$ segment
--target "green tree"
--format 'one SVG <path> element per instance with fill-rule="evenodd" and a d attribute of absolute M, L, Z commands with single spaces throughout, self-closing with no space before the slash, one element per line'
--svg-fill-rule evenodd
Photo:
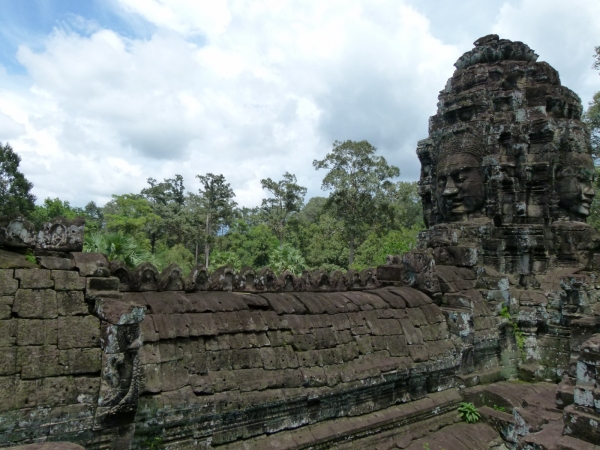
<path fill-rule="evenodd" d="M 391 187 L 389 194 L 394 215 L 394 219 L 393 228 L 398 230 L 405 229 L 409 229 L 413 227 L 424 228 L 423 217 L 423 213 L 421 199 L 418 193 L 418 182 L 407 182 L 399 181 Z"/>
<path fill-rule="evenodd" d="M 268 222 L 279 239 L 280 247 L 283 246 L 286 226 L 288 217 L 293 213 L 298 211 L 302 208 L 307 189 L 297 184 L 296 176 L 287 172 L 283 176 L 282 180 L 276 182 L 269 178 L 260 180 L 262 188 L 270 192 L 273 197 L 262 200 L 262 208 L 265 213 Z"/>
<path fill-rule="evenodd" d="M 582 119 L 588 126 L 591 134 L 592 152 L 596 160 L 600 159 L 600 91 L 594 94 L 592 101 L 588 103 L 588 108 L 585 112 Z M 595 69 L 600 70 L 600 46 L 595 48 L 595 56 L 594 54 L 595 61 L 592 67 Z"/>
<path fill-rule="evenodd" d="M 244 220 L 238 219 L 232 223 L 228 233 L 222 239 L 222 248 L 220 252 L 228 252 L 228 254 L 220 256 L 221 265 L 226 264 L 230 264 L 236 267 L 248 266 L 257 270 L 269 264 L 269 257 L 274 249 L 278 247 L 278 240 L 270 227 L 263 223 L 254 225 L 250 225 Z M 235 255 L 235 259 L 230 255 Z"/>
<path fill-rule="evenodd" d="M 104 225 L 104 215 L 103 208 L 97 206 L 94 201 L 90 201 L 84 208 L 84 216 L 86 220 L 86 231 L 93 232 L 98 231 L 102 229 Z"/>
<path fill-rule="evenodd" d="M 390 230 L 381 234 L 374 231 L 369 234 L 365 240 L 357 250 L 356 258 L 352 268 L 359 270 L 370 267 L 375 267 L 379 265 L 385 264 L 388 255 L 400 255 L 411 250 L 416 246 L 418 233 L 422 228 L 415 224 L 412 228 L 402 228 L 398 230 Z"/>
<path fill-rule="evenodd" d="M 53 199 L 49 198 L 46 198 L 41 206 L 36 205 L 30 216 L 31 221 L 37 226 L 39 227 L 42 223 L 47 222 L 57 217 L 62 217 L 66 219 L 73 219 L 81 216 L 85 216 L 84 212 L 81 208 L 71 207 L 69 201 L 63 201 L 58 198 Z"/>
<path fill-rule="evenodd" d="M 124 235 L 134 236 L 139 239 L 144 235 L 149 227 L 156 227 L 155 222 L 162 220 L 153 211 L 151 206 L 147 199 L 138 194 L 126 194 L 122 195 L 113 195 L 112 200 L 105 205 L 104 210 L 104 217 L 106 221 L 106 229 L 110 232 L 118 232 Z"/>
<path fill-rule="evenodd" d="M 12 147 L 7 143 L 3 146 L 0 142 L 0 216 L 20 212 L 26 215 L 30 214 L 34 209 L 36 197 L 30 192 L 33 186 L 18 169 L 21 159 L 19 155 L 13 151 Z"/>
<path fill-rule="evenodd" d="M 209 172 L 205 175 L 199 175 L 195 176 L 200 180 L 202 186 L 199 190 L 200 203 L 203 209 L 205 220 L 205 267 L 209 266 L 210 245 L 214 240 L 215 235 L 222 232 L 224 227 L 228 226 L 233 218 L 234 214 L 234 209 L 237 203 L 232 200 L 235 195 L 228 182 L 227 184 L 223 175 L 215 175 Z"/>
<path fill-rule="evenodd" d="M 147 199 L 152 208 L 154 214 L 162 220 L 149 222 L 147 226 L 147 231 L 151 246 L 151 251 L 154 255 L 157 240 L 161 238 L 165 238 L 170 246 L 182 243 L 182 239 L 185 234 L 182 229 L 186 226 L 186 218 L 183 212 L 186 199 L 185 190 L 183 183 L 183 176 L 176 174 L 174 178 L 165 180 L 159 183 L 156 179 L 150 178 L 146 179 L 149 186 L 141 191 L 142 196 Z"/>
<path fill-rule="evenodd" d="M 397 167 L 389 165 L 383 157 L 375 155 L 376 148 L 366 141 L 348 141 L 342 142 L 336 141 L 333 145 L 333 150 L 322 160 L 313 160 L 314 169 L 329 169 L 323 180 L 322 189 L 332 191 L 328 199 L 327 208 L 343 225 L 342 232 L 349 248 L 349 264 L 353 265 L 355 249 L 364 239 L 370 228 L 374 225 L 379 225 L 391 221 L 393 213 L 388 192 L 392 185 L 391 179 L 399 176 L 400 171 Z"/>
<path fill-rule="evenodd" d="M 289 223 L 288 241 L 298 248 L 304 257 L 307 265 L 310 269 L 325 268 L 329 270 L 348 268 L 348 248 L 346 240 L 342 232 L 343 224 L 335 218 L 326 209 L 327 199 L 322 197 L 314 197 L 309 200 L 305 206 Z"/>

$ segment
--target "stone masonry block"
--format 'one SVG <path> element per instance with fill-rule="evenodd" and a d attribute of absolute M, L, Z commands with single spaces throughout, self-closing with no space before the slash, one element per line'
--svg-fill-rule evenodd
<path fill-rule="evenodd" d="M 61 374 L 62 370 L 58 360 L 59 353 L 56 346 L 29 346 L 25 347 L 17 347 L 17 370 L 21 370 L 21 379 L 28 379 L 57 376 Z"/>
<path fill-rule="evenodd" d="M 86 285 L 87 290 L 94 291 L 119 291 L 120 280 L 116 277 L 91 277 L 86 279 L 87 287 Z"/>
<path fill-rule="evenodd" d="M 15 400 L 15 394 L 17 386 L 18 377 L 12 376 L 5 377 L 0 377 L 0 413 L 14 409 L 16 409 Z"/>
<path fill-rule="evenodd" d="M 40 345 L 57 345 L 57 329 L 58 323 L 57 319 L 49 319 L 45 320 L 37 319 L 17 319 L 17 343 L 19 346 Z"/>
<path fill-rule="evenodd" d="M 17 358 L 17 347 L 0 347 L 0 375 L 12 375 L 18 372 L 16 364 Z"/>
<path fill-rule="evenodd" d="M 54 281 L 51 277 L 51 271 L 43 269 L 15 269 L 15 278 L 20 280 L 20 289 L 37 289 L 54 288 Z"/>
<path fill-rule="evenodd" d="M 55 283 L 55 289 L 58 291 L 71 291 L 69 290 L 81 291 L 85 289 L 86 285 L 86 279 L 80 276 L 78 272 L 74 271 L 56 270 L 52 270 L 51 276 Z"/>
<path fill-rule="evenodd" d="M 0 296 L 0 320 L 4 320 L 12 318 L 11 317 L 12 309 L 12 305 L 14 302 L 14 297 L 10 296 Z"/>
<path fill-rule="evenodd" d="M 57 257 L 47 256 L 38 256 L 37 259 L 38 263 L 41 267 L 45 269 L 58 270 L 69 270 L 74 269 L 74 263 L 72 259 L 68 258 Z"/>
<path fill-rule="evenodd" d="M 76 252 L 72 252 L 71 254 L 74 260 L 75 267 L 79 272 L 82 277 L 108 277 L 110 274 L 109 263 L 106 257 L 100 253 Z"/>
<path fill-rule="evenodd" d="M 93 316 L 71 316 L 67 317 L 62 317 L 58 319 L 58 348 L 61 349 L 96 347 L 100 347 L 100 323 L 99 319 Z"/>
<path fill-rule="evenodd" d="M 59 316 L 86 315 L 90 313 L 82 291 L 59 291 L 57 294 L 57 304 Z"/>
<path fill-rule="evenodd" d="M 14 269 L 0 269 L 0 295 L 11 295 L 15 294 L 18 288 L 19 284 L 18 280 L 13 278 L 14 273 Z"/>
<path fill-rule="evenodd" d="M 58 316 L 57 305 L 57 298 L 55 290 L 44 289 L 40 290 L 34 289 L 19 289 L 16 294 L 12 312 L 21 318 L 38 318 L 42 319 L 51 318 L 55 318 Z"/>
<path fill-rule="evenodd" d="M 167 391 L 177 390 L 189 384 L 189 374 L 182 361 L 173 361 L 161 364 L 162 380 L 162 390 Z"/>
<path fill-rule="evenodd" d="M 73 348 L 75 349 L 61 350 L 59 354 L 59 363 L 62 367 L 63 374 L 72 374 L 99 373 L 101 369 L 102 353 L 101 348 Z"/>
<path fill-rule="evenodd" d="M 16 345 L 17 319 L 10 319 L 12 320 L 3 321 L 0 327 L 0 347 L 8 347 Z"/>
<path fill-rule="evenodd" d="M 142 392 L 147 393 L 157 393 L 161 392 L 162 388 L 161 373 L 161 364 L 146 364 L 141 366 L 142 379 L 144 380 L 142 386 Z"/>

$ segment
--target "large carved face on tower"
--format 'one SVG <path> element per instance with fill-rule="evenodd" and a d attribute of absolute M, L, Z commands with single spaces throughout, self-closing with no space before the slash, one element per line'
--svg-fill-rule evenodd
<path fill-rule="evenodd" d="M 584 221 L 590 214 L 591 203 L 595 195 L 594 186 L 593 188 L 596 173 L 592 159 L 590 155 L 585 153 L 569 153 L 566 157 L 564 165 L 558 167 L 556 173 L 558 203 L 563 213 L 566 213 L 568 219 L 576 221 Z"/>
<path fill-rule="evenodd" d="M 485 202 L 485 177 L 478 160 L 473 154 L 464 152 L 447 155 L 438 162 L 435 191 L 439 211 L 447 222 L 454 222 L 467 220 L 482 210 Z"/>

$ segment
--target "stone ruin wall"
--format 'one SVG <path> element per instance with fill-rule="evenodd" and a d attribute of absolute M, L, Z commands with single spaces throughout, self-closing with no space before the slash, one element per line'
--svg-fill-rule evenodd
<path fill-rule="evenodd" d="M 526 46 L 492 36 L 484 37 L 456 63 L 457 70 L 440 96 L 437 114 L 430 119 L 430 138 L 420 142 L 417 152 L 422 164 L 420 187 L 428 230 L 421 234 L 417 250 L 389 259 L 387 265 L 357 273 L 315 271 L 302 276 L 224 267 L 210 274 L 200 265 L 185 278 L 175 264 L 159 273 L 150 263 L 131 269 L 93 253 L 81 253 L 83 224 L 59 220 L 37 231 L 21 217 L 10 217 L 0 224 L 0 245 L 14 249 L 34 248 L 37 265 L 18 253 L 0 250 L 0 420 L 0 447 L 55 439 L 76 442 L 88 448 L 144 448 L 158 442 L 167 448 L 386 448 L 411 446 L 411 441 L 454 423 L 461 392 L 505 379 L 558 382 L 556 407 L 564 410 L 564 434 L 598 443 L 600 415 L 600 307 L 599 296 L 600 235 L 585 223 L 587 198 L 572 209 L 574 180 L 589 184 L 589 134 L 580 120 L 581 104 L 576 94 L 561 86 L 557 73 Z M 486 438 L 470 448 L 506 448 L 489 431 L 473 433 Z M 512 428 L 513 444 L 528 433 L 529 427 Z M 422 448 L 418 440 L 410 448 Z"/>
<path fill-rule="evenodd" d="M 473 310 L 454 314 L 438 307 L 427 294 L 399 282 L 383 282 L 363 274 L 364 283 L 349 287 L 329 284 L 327 274 L 318 272 L 320 283 L 304 283 L 305 290 L 282 292 L 282 283 L 242 282 L 244 290 L 234 291 L 221 270 L 213 276 L 182 278 L 174 266 L 159 275 L 150 264 L 125 275 L 123 266 L 114 264 L 112 277 L 108 261 L 100 254 L 72 253 L 67 257 L 39 257 L 39 268 L 28 262 L 20 255 L 2 252 L 10 265 L 23 267 L 2 269 L 2 353 L 4 357 L 1 380 L 3 397 L 0 408 L 0 445 L 12 445 L 48 439 L 77 442 L 88 448 L 107 448 L 120 440 L 125 447 L 139 448 L 160 435 L 163 444 L 216 446 L 343 417 L 357 417 L 401 403 L 414 401 L 457 385 L 457 377 L 476 370 L 487 372 L 501 369 L 501 342 L 495 318 L 479 298 Z M 474 272 L 464 269 L 454 282 L 470 287 L 476 278 Z M 381 267 L 379 277 L 392 278 L 402 274 L 396 266 Z M 455 409 L 458 398 L 445 399 L 435 406 L 449 413 Z M 158 283 L 167 276 L 171 281 L 158 290 Z"/>

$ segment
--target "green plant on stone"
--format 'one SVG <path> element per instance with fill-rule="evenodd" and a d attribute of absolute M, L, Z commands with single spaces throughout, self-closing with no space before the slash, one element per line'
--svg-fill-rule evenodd
<path fill-rule="evenodd" d="M 525 342 L 525 338 L 524 334 L 512 317 L 509 311 L 507 306 L 503 306 L 500 312 L 500 316 L 506 318 L 510 326 L 512 327 L 515 338 L 516 343 L 520 353 L 521 359 L 524 360 L 526 356 L 524 348 Z"/>
<path fill-rule="evenodd" d="M 496 405 L 494 403 L 493 408 L 494 410 L 502 412 L 506 412 L 506 411 L 505 407 Z"/>
<path fill-rule="evenodd" d="M 32 263 L 37 264 L 37 260 L 31 249 L 27 249 L 27 251 L 25 255 L 26 260 Z"/>
<path fill-rule="evenodd" d="M 461 402 L 458 411 L 462 420 L 468 423 L 477 423 L 480 419 L 480 414 L 477 409 L 473 403 Z"/>
<path fill-rule="evenodd" d="M 144 448 L 146 448 L 150 450 L 157 450 L 162 447 L 163 441 L 164 440 L 160 437 L 156 436 L 147 439 L 143 442 Z"/>

